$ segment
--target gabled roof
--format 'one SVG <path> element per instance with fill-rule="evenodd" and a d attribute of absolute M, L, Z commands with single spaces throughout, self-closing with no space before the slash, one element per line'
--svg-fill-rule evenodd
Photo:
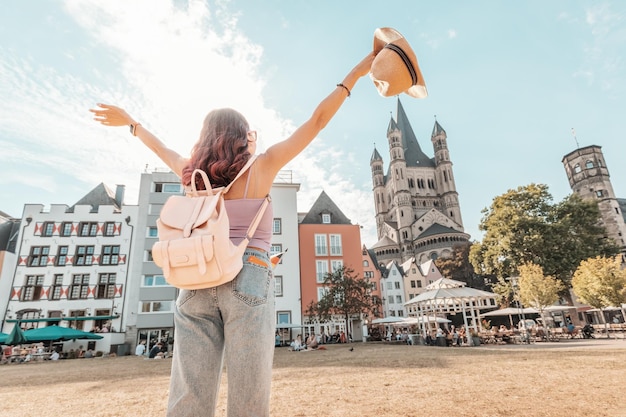
<path fill-rule="evenodd" d="M 458 288 L 465 287 L 466 283 L 459 281 L 446 278 L 441 278 L 426 286 L 426 290 L 432 290 L 442 288 Z"/>
<path fill-rule="evenodd" d="M 121 208 L 115 198 L 115 193 L 107 187 L 104 183 L 101 183 L 93 189 L 72 206 L 68 210 L 68 212 L 73 212 L 75 206 L 80 205 L 92 205 L 92 212 L 97 212 L 100 205 L 104 205 L 113 206 L 119 210 Z"/>
<path fill-rule="evenodd" d="M 323 190 L 320 195 L 311 208 L 301 221 L 302 224 L 322 224 L 322 214 L 330 214 L 331 224 L 344 224 L 351 225 L 351 222 Z"/>
<path fill-rule="evenodd" d="M 371 247 L 371 249 L 372 249 L 389 246 L 396 246 L 396 248 L 398 244 L 390 238 L 388 236 L 384 236 L 384 237 Z"/>
<path fill-rule="evenodd" d="M 421 234 L 420 234 L 418 238 L 422 238 L 431 236 L 435 235 L 452 233 L 459 234 L 464 234 L 463 232 L 444 226 L 438 223 L 434 223 Z"/>
<path fill-rule="evenodd" d="M 396 121 L 398 129 L 402 132 L 402 139 L 404 150 L 404 154 L 407 167 L 435 167 L 436 165 L 433 159 L 424 154 L 420 147 L 414 132 L 403 108 L 399 98 L 398 97 L 397 108 L 397 119 Z"/>

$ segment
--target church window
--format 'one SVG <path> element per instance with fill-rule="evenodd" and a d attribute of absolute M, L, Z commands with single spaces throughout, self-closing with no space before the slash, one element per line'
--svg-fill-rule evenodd
<path fill-rule="evenodd" d="M 602 197 L 603 195 L 603 190 L 597 190 L 596 192 L 596 196 L 598 197 Z"/>
<path fill-rule="evenodd" d="M 444 176 L 444 182 L 448 182 L 448 175 L 446 171 L 443 172 Z"/>
<path fill-rule="evenodd" d="M 581 172 L 581 168 L 579 164 L 576 164 L 574 167 L 574 171 L 575 173 L 579 173 Z"/>

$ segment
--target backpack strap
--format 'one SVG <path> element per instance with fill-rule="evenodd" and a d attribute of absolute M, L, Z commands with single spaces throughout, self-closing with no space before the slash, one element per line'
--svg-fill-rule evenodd
<path fill-rule="evenodd" d="M 241 177 L 252 165 L 255 161 L 257 157 L 257 155 L 252 155 L 250 158 L 237 175 L 224 189 L 223 194 L 226 194 L 235 181 Z"/>
<path fill-rule="evenodd" d="M 269 193 L 264 199 L 260 207 L 250 225 L 246 233 L 246 237 L 244 239 L 246 242 L 246 246 L 254 234 L 271 200 Z"/>

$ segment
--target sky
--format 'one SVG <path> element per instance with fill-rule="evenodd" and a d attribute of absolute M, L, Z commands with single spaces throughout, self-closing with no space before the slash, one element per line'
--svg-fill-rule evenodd
<path fill-rule="evenodd" d="M 481 211 L 508 190 L 533 183 L 547 184 L 556 203 L 571 193 L 561 160 L 578 146 L 601 145 L 617 197 L 626 198 L 624 114 L 626 102 L 626 1 L 531 0 L 522 2 L 486 1 L 401 1 L 391 2 L 318 0 L 314 2 L 295 0 L 135 0 L 54 0 L 31 2 L 8 0 L 0 2 L 0 211 L 21 218 L 24 204 L 73 204 L 99 184 L 126 186 L 126 204 L 136 204 L 141 172 L 165 166 L 124 127 L 110 128 L 94 122 L 88 110 L 100 102 L 119 105 L 179 153 L 187 155 L 198 136 L 204 115 L 214 108 L 231 107 L 241 111 L 258 131 L 260 151 L 283 139 L 308 118 L 316 106 L 372 48 L 374 30 L 379 27 L 391 27 L 403 34 L 416 54 L 430 95 L 424 99 L 399 96 L 423 152 L 434 157 L 430 136 L 436 119 L 446 131 L 465 230 L 473 240 L 481 240 Z M 381 97 L 368 77 L 361 79 L 335 117 L 306 150 L 287 166 L 300 186 L 297 209 L 305 213 L 323 190 L 354 223 L 362 226 L 362 242 L 370 247 L 377 242 L 369 161 L 375 147 L 383 157 L 386 170 L 389 159 L 386 131 L 391 117 L 396 115 L 397 97 Z"/>

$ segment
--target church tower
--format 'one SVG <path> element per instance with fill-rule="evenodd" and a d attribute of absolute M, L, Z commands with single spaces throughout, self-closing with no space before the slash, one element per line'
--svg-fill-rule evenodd
<path fill-rule="evenodd" d="M 564 156 L 562 160 L 572 191 L 576 193 L 585 199 L 592 199 L 596 201 L 600 210 L 603 225 L 606 229 L 607 237 L 611 237 L 621 249 L 622 253 L 626 253 L 626 245 L 625 241 L 626 227 L 623 211 L 623 200 L 616 198 L 610 179 L 608 168 L 605 163 L 601 147 L 596 145 L 580 148 Z"/>
<path fill-rule="evenodd" d="M 378 260 L 382 262 L 396 261 L 400 264 L 414 256 L 419 264 L 441 256 L 449 256 L 452 252 L 452 245 L 469 241 L 469 235 L 464 233 L 457 191 L 447 144 L 447 134 L 437 121 L 430 138 L 435 152 L 435 158 L 430 158 L 422 151 L 400 100 L 398 98 L 396 118 L 392 117 L 386 130 L 390 161 L 386 174 L 384 174 L 383 159 L 376 148 L 370 160 L 378 237 L 379 241 L 372 247 Z"/>

